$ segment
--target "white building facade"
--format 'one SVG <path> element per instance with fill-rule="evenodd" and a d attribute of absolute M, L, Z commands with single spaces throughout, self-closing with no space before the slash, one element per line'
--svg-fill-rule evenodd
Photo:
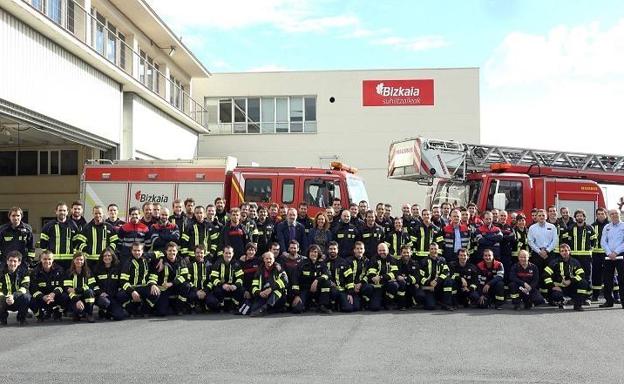
<path fill-rule="evenodd" d="M 408 137 L 420 136 L 474 143 L 480 142 L 479 72 L 477 68 L 460 69 L 429 69 L 322 71 L 214 74 L 210 78 L 194 80 L 193 87 L 196 95 L 205 99 L 211 133 L 200 135 L 199 156 L 236 156 L 242 164 L 256 163 L 262 166 L 287 166 L 328 167 L 330 162 L 339 161 L 359 169 L 359 173 L 365 180 L 371 203 L 388 202 L 392 204 L 394 213 L 399 213 L 401 203 L 424 203 L 426 188 L 413 183 L 387 180 L 388 150 L 391 142 Z"/>
<path fill-rule="evenodd" d="M 143 0 L 0 0 L 0 130 L 0 222 L 6 221 L 5 212 L 13 205 L 22 206 L 34 229 L 38 230 L 46 219 L 52 216 L 57 201 L 70 201 L 78 199 L 82 166 L 87 159 L 176 158 L 191 158 L 196 155 L 197 134 L 209 132 L 203 102 L 194 102 L 191 80 L 197 77 L 207 78 L 210 74 Z"/>

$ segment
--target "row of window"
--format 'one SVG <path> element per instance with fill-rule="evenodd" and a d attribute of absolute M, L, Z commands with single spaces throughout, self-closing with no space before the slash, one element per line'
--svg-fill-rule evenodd
<path fill-rule="evenodd" d="M 305 133 L 317 131 L 316 112 L 316 97 L 310 96 L 292 96 L 288 97 L 265 97 L 243 98 L 223 98 L 219 100 L 218 121 L 221 127 L 231 126 L 233 133 Z"/>
<path fill-rule="evenodd" d="M 54 150 L 32 151 L 24 150 L 26 151 L 0 151 L 0 176 L 22 176 L 45 175 L 78 175 L 78 150 Z"/>
<path fill-rule="evenodd" d="M 90 15 L 72 0 L 30 0 L 31 5 L 49 18 L 69 31 L 75 34 L 76 27 L 80 28 L 80 23 L 86 23 L 85 17 L 91 17 L 91 41 L 84 41 L 87 36 L 76 36 L 88 44 L 105 58 L 126 72 L 132 75 L 132 48 L 126 44 L 126 35 L 121 31 L 93 6 L 90 11 Z M 160 71 L 160 65 L 144 51 L 140 49 L 138 57 L 138 80 L 153 92 L 165 98 L 163 85 L 165 81 L 170 82 L 171 90 L 168 102 L 179 110 L 184 110 L 184 95 L 185 89 L 181 82 L 172 75 L 167 79 Z M 76 12 L 82 12 L 83 16 L 78 18 L 79 24 L 75 17 Z"/>
<path fill-rule="evenodd" d="M 295 180 L 291 179 L 286 179 L 281 181 L 281 199 L 277 199 L 278 196 L 273 196 L 273 179 L 245 179 L 244 195 L 245 201 L 268 203 L 272 201 L 280 201 L 285 204 L 290 204 L 294 201 L 295 193 Z M 340 197 L 340 184 L 329 180 L 307 179 L 304 183 L 303 199 L 308 205 L 323 208 L 331 206 L 334 197 Z"/>

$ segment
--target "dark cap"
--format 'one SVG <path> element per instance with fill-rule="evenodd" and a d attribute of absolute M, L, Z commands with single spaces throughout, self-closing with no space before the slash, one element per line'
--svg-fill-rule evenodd
<path fill-rule="evenodd" d="M 524 214 L 520 213 L 519 212 L 515 218 L 516 221 L 521 220 L 526 220 L 526 218 Z"/>

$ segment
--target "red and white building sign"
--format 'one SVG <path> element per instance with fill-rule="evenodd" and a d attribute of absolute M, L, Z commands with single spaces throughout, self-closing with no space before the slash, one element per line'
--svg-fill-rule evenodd
<path fill-rule="evenodd" d="M 434 83 L 433 79 L 422 79 L 418 80 L 363 80 L 363 106 L 395 106 L 434 105 Z"/>

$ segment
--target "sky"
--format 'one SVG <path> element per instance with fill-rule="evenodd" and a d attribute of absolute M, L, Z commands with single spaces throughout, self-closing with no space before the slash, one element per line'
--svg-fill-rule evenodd
<path fill-rule="evenodd" d="M 623 128 L 624 94 L 624 1 L 502 0 L 407 1 L 323 0 L 147 0 L 156 11 L 211 72 L 349 69 L 480 67 L 481 143 L 595 153 L 624 154 Z"/>

